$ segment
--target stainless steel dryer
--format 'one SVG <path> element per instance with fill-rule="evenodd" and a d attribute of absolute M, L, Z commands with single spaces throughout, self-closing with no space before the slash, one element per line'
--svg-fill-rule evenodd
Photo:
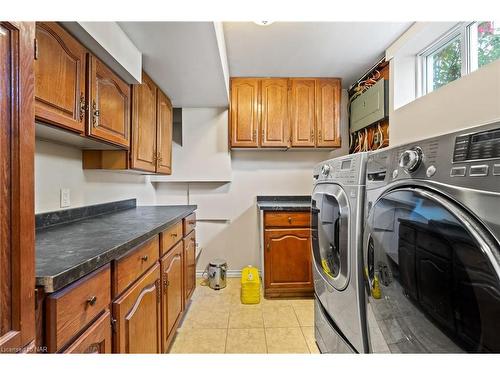
<path fill-rule="evenodd" d="M 366 214 L 363 256 L 367 303 L 366 314 L 370 351 L 375 352 L 431 353 L 454 352 L 500 352 L 500 123 L 494 123 L 370 154 L 366 168 Z"/>
<path fill-rule="evenodd" d="M 314 283 L 316 299 L 315 304 L 315 333 L 316 341 L 322 353 L 365 352 L 366 346 L 362 330 L 363 304 L 363 281 L 361 273 L 362 253 L 362 235 L 363 207 L 366 152 L 328 160 L 317 165 L 314 170 L 315 181 L 312 196 L 312 239 Z"/>

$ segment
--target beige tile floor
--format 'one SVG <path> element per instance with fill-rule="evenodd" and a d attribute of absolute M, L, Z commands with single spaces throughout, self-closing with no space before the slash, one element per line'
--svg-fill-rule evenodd
<path fill-rule="evenodd" d="M 229 278 L 225 289 L 216 292 L 207 286 L 203 286 L 200 279 L 197 280 L 197 287 L 193 295 L 192 302 L 169 351 L 173 353 L 312 353 L 319 353 L 314 338 L 314 304 L 312 299 L 278 300 L 267 300 L 261 297 L 261 302 L 256 305 L 243 305 L 240 301 L 240 278 Z"/>

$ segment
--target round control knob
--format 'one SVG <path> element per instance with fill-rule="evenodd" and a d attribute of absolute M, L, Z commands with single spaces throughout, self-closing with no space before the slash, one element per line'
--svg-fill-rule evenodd
<path fill-rule="evenodd" d="M 420 148 L 417 147 L 412 149 L 406 150 L 402 153 L 399 159 L 399 166 L 408 172 L 412 172 L 417 170 L 422 160 L 422 152 Z"/>
<path fill-rule="evenodd" d="M 327 164 L 326 164 L 322 166 L 322 170 L 321 171 L 322 175 L 326 176 L 330 173 L 330 169 L 331 169 L 329 165 Z"/>
<path fill-rule="evenodd" d="M 430 165 L 427 169 L 426 172 L 426 176 L 430 178 L 431 177 L 436 173 L 436 167 L 434 165 Z"/>

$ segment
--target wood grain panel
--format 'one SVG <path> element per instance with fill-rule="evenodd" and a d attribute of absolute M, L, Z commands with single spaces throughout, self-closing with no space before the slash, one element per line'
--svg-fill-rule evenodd
<path fill-rule="evenodd" d="M 141 275 L 149 269 L 152 265 L 156 263 L 159 257 L 159 236 L 155 236 L 136 247 L 120 258 L 112 261 L 112 282 L 113 298 L 119 295 L 137 279 Z"/>
<path fill-rule="evenodd" d="M 160 265 L 157 263 L 117 300 L 113 304 L 113 315 L 116 320 L 116 333 L 114 336 L 114 353 L 160 353 L 161 349 L 161 342 L 160 277 Z"/>
<path fill-rule="evenodd" d="M 317 139 L 316 143 L 317 147 L 341 147 L 340 126 L 340 106 L 341 84 L 340 79 L 334 78 L 319 78 L 316 83 L 316 114 L 317 118 L 316 123 L 316 135 Z"/>
<path fill-rule="evenodd" d="M 288 118 L 288 79 L 284 78 L 261 79 L 261 130 L 262 134 L 261 147 L 288 147 L 290 144 L 290 130 Z"/>
<path fill-rule="evenodd" d="M 162 352 L 167 352 L 169 346 L 175 334 L 175 330 L 179 323 L 182 317 L 184 297 L 183 292 L 183 244 L 181 241 L 163 257 L 161 261 L 162 287 Z"/>
<path fill-rule="evenodd" d="M 172 106 L 170 100 L 162 91 L 158 89 L 157 94 L 157 152 L 158 156 L 156 168 L 156 172 L 169 175 L 172 171 L 172 143 L 173 117 Z"/>
<path fill-rule="evenodd" d="M 260 80 L 255 78 L 232 78 L 230 88 L 230 138 L 232 147 L 258 147 L 259 143 L 258 139 L 259 127 L 259 116 L 258 112 L 259 94 L 259 88 Z"/>
<path fill-rule="evenodd" d="M 78 132 L 83 134 L 85 127 L 85 105 L 87 101 L 85 90 L 86 60 L 86 49 L 62 27 L 54 22 L 36 22 L 36 31 L 37 49 L 35 61 L 35 96 L 36 100 L 35 113 L 37 119 L 54 125 Z"/>
<path fill-rule="evenodd" d="M 103 63 L 94 56 L 89 54 L 88 58 L 89 70 L 89 95 L 89 113 L 87 127 L 87 135 L 111 143 L 121 146 L 128 149 L 130 145 L 130 86 L 122 80 Z"/>
<path fill-rule="evenodd" d="M 165 254 L 177 243 L 182 240 L 183 234 L 183 221 L 181 220 L 164 231 L 160 235 L 160 256 Z"/>
<path fill-rule="evenodd" d="M 110 266 L 107 265 L 88 275 L 65 288 L 55 293 L 48 295 L 46 299 L 46 339 L 49 352 L 54 352 L 59 350 L 71 340 L 83 327 L 90 322 L 110 304 L 111 300 L 111 289 Z"/>
<path fill-rule="evenodd" d="M 111 315 L 107 309 L 100 317 L 75 340 L 64 352 L 67 354 L 109 354 L 112 350 L 112 338 Z"/>
<path fill-rule="evenodd" d="M 142 83 L 137 85 L 132 85 L 132 131 L 131 154 L 131 168 L 152 172 L 156 172 L 156 158 L 157 152 L 156 145 L 157 113 L 156 109 L 157 101 L 157 87 L 144 71 L 142 74 Z"/>
<path fill-rule="evenodd" d="M 2 78 L 0 82 L 0 198 L 0 350 L 12 352 L 21 351 L 27 346 L 31 347 L 35 337 L 34 292 L 35 278 L 34 249 L 34 155 L 35 151 L 34 116 L 34 62 L 33 58 L 35 34 L 35 24 L 31 22 L 0 22 L 0 73 Z"/>
<path fill-rule="evenodd" d="M 291 147 L 315 147 L 315 116 L 315 79 L 290 78 L 290 105 L 291 139 Z"/>

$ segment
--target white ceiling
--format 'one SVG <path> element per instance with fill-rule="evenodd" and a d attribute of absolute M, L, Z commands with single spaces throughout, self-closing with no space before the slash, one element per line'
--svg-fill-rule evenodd
<path fill-rule="evenodd" d="M 143 68 L 159 86 L 171 99 L 174 107 L 227 107 L 228 101 L 221 61 L 213 22 L 119 22 L 120 26 L 136 46 L 143 54 Z"/>
<path fill-rule="evenodd" d="M 406 22 L 277 22 L 267 26 L 259 26 L 252 22 L 224 22 L 224 31 L 230 72 L 230 76 L 303 76 L 322 76 L 339 77 L 343 78 L 343 87 L 347 88 L 384 55 L 385 49 L 401 35 L 412 23 Z"/>
<path fill-rule="evenodd" d="M 412 23 L 405 22 L 277 22 L 267 26 L 260 26 L 250 22 L 223 22 L 223 28 L 230 76 L 322 76 L 341 77 L 345 89 L 375 63 L 384 53 L 386 48 L 400 36 Z M 169 96 L 176 107 L 226 107 L 228 103 L 222 63 L 213 22 L 119 22 L 120 26 L 143 55 L 143 68 Z"/>

